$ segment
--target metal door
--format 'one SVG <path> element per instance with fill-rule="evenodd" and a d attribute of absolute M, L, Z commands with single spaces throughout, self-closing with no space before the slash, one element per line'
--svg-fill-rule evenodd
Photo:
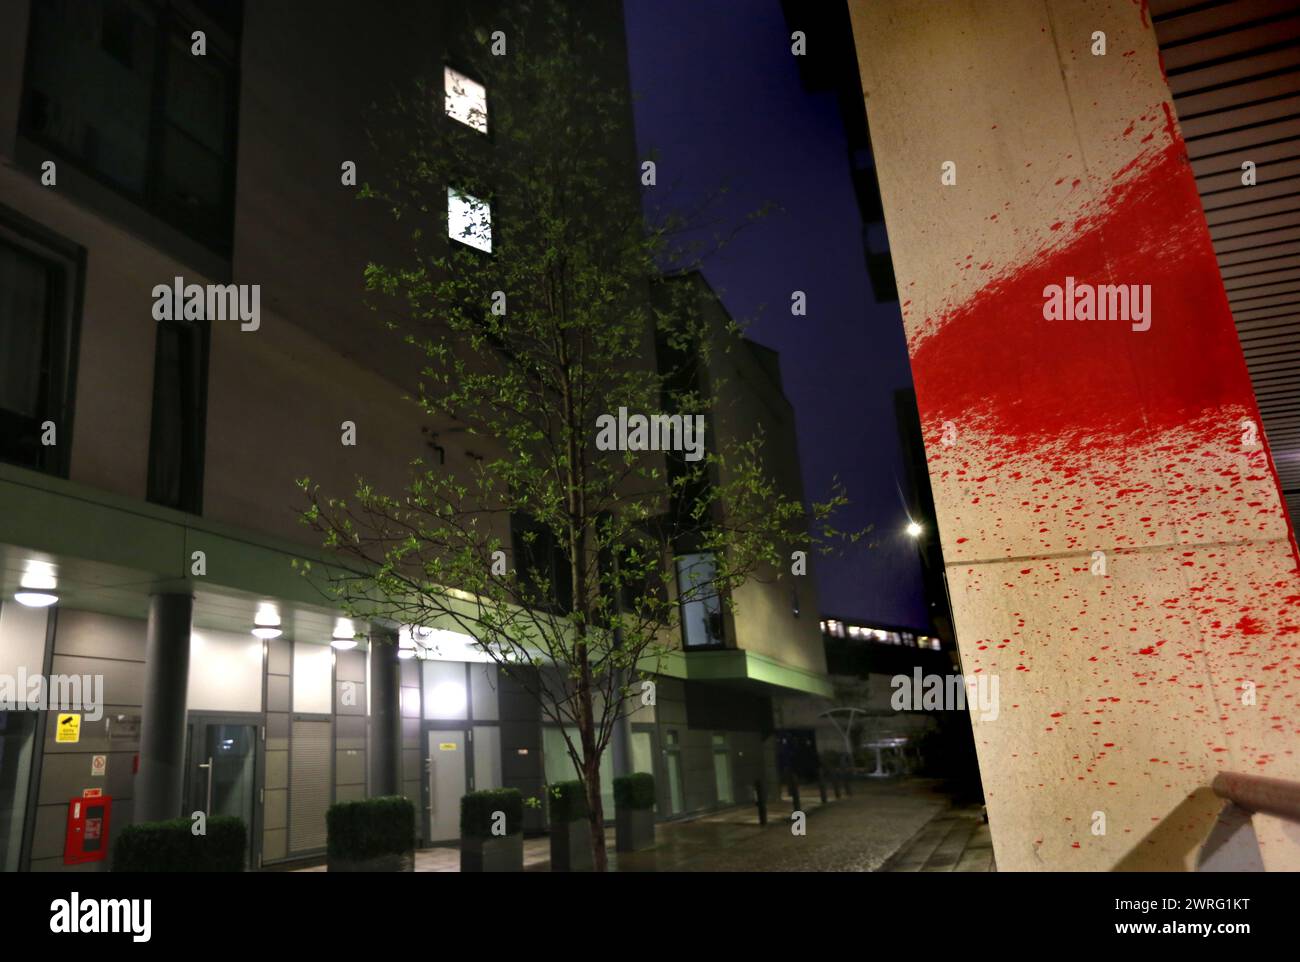
<path fill-rule="evenodd" d="M 464 730 L 432 730 L 427 733 L 427 768 L 429 841 L 433 843 L 453 841 L 459 838 L 460 799 L 467 792 L 466 734 Z"/>

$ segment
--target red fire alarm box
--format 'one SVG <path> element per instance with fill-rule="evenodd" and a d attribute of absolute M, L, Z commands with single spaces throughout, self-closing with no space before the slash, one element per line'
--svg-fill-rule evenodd
<path fill-rule="evenodd" d="M 93 797 L 78 797 L 70 799 L 65 840 L 64 863 L 68 865 L 100 861 L 106 858 L 108 847 L 108 837 L 112 798 L 107 796 Z"/>

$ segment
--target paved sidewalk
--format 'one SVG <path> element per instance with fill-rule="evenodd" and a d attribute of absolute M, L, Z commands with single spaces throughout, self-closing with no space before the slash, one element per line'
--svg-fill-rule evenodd
<path fill-rule="evenodd" d="M 984 819 L 982 807 L 969 806 L 946 810 L 928 823 L 883 866 L 882 872 L 985 872 L 996 871 L 989 827 Z"/>
<path fill-rule="evenodd" d="M 742 871 L 746 872 L 851 871 L 874 871 L 948 805 L 947 798 L 935 792 L 930 781 L 917 780 L 854 782 L 852 798 L 832 799 L 822 807 L 815 787 L 802 789 L 802 803 L 807 816 L 805 837 L 792 835 L 788 799 L 775 802 L 770 808 L 767 828 L 754 825 L 753 809 L 740 810 L 748 824 L 725 820 L 725 816 L 711 816 L 680 825 L 659 825 L 661 842 L 653 850 L 621 856 L 620 871 Z"/>
<path fill-rule="evenodd" d="M 801 788 L 801 804 L 806 814 L 806 836 L 792 835 L 788 797 L 771 802 L 767 827 L 759 827 L 753 806 L 738 807 L 688 820 L 657 824 L 657 846 L 644 852 L 616 854 L 612 826 L 606 833 L 612 871 L 876 871 L 911 842 L 915 842 L 949 806 L 948 799 L 934 790 L 935 783 L 924 779 L 890 780 L 854 782 L 852 798 L 832 799 L 822 806 L 816 786 Z M 459 872 L 459 849 L 454 846 L 440 846 L 416 852 L 416 872 Z M 524 846 L 525 871 L 550 871 L 548 838 L 526 838 Z M 322 863 L 298 871 L 325 871 Z"/>

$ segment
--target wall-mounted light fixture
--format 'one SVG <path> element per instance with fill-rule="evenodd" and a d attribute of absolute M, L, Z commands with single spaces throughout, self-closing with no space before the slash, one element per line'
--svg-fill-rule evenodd
<path fill-rule="evenodd" d="M 269 640 L 279 637 L 282 633 L 280 626 L 280 617 L 274 605 L 264 603 L 260 605 L 255 616 L 252 634 L 260 639 Z"/>
<path fill-rule="evenodd" d="M 58 586 L 53 566 L 46 562 L 32 561 L 27 564 L 25 572 L 20 581 L 20 590 L 14 594 L 14 600 L 27 607 L 46 607 L 56 604 L 59 599 L 53 592 Z"/>
<path fill-rule="evenodd" d="M 349 650 L 357 647 L 356 632 L 354 624 L 350 619 L 339 617 L 336 621 L 332 636 L 331 646 L 338 650 Z"/>

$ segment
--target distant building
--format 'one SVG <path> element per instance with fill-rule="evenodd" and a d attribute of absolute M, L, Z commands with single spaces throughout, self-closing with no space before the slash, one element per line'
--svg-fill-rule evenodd
<path fill-rule="evenodd" d="M 875 300 L 881 303 L 898 302 L 898 294 L 885 226 L 884 209 L 878 185 L 867 120 L 861 108 L 861 90 L 848 6 L 843 3 L 809 3 L 798 0 L 781 0 L 787 26 L 791 32 L 800 31 L 805 35 L 806 52 L 796 58 L 804 88 L 809 91 L 832 92 L 836 95 L 843 127 L 848 143 L 848 161 L 862 224 L 862 238 L 867 270 Z"/>

